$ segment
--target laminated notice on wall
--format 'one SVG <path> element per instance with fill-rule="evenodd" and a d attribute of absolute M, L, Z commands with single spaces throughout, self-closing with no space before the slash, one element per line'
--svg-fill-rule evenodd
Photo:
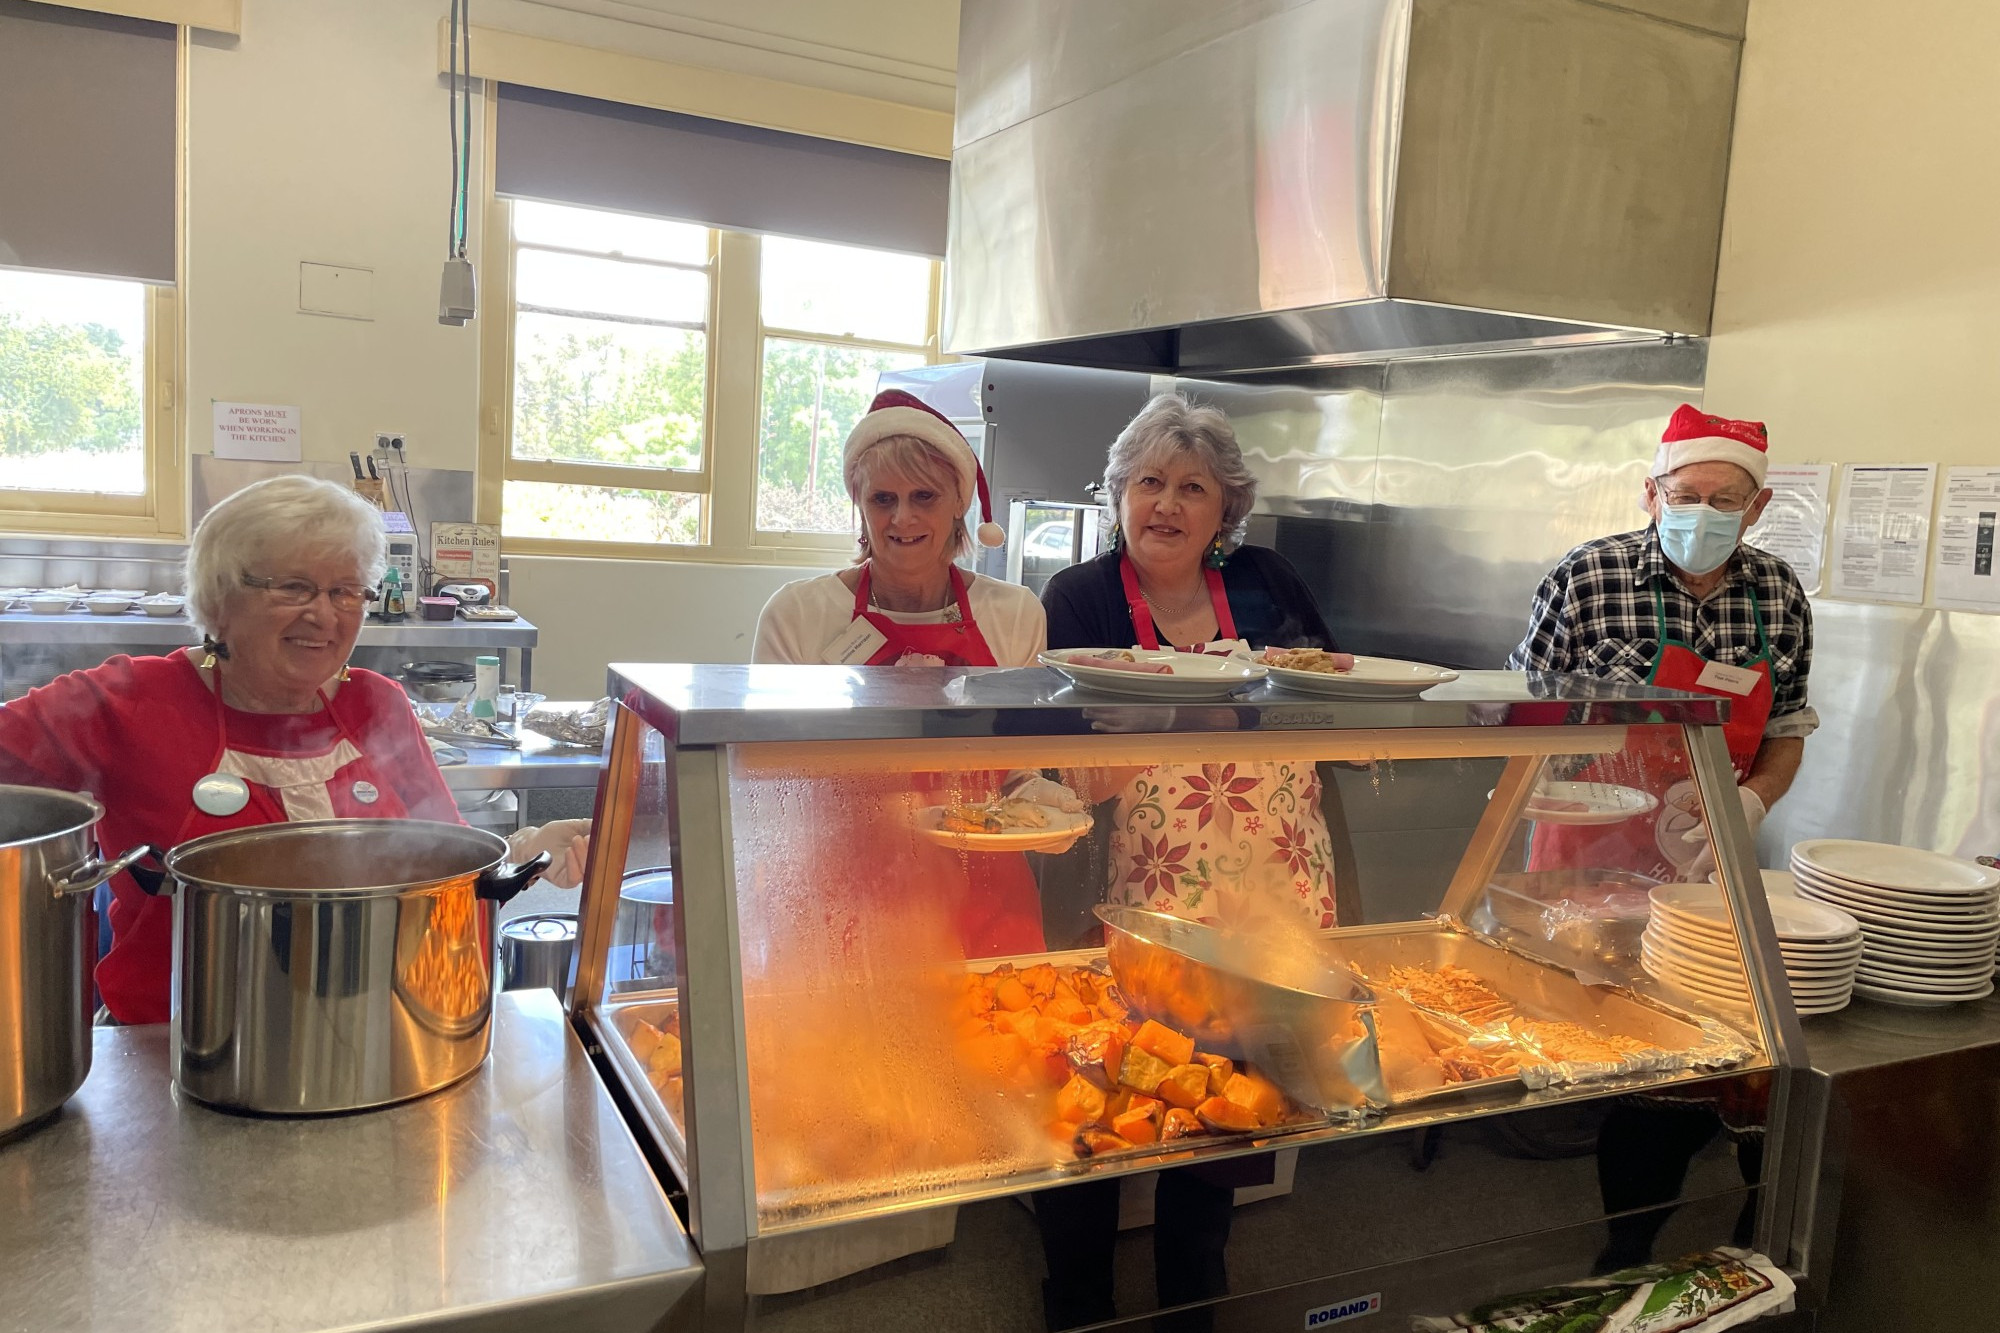
<path fill-rule="evenodd" d="M 2000 467 L 1951 467 L 1946 470 L 1944 493 L 1937 524 L 1937 536 L 1933 570 L 1932 600 L 1939 606 L 1987 612 L 2000 612 L 2000 567 L 1995 560 L 1996 526 L 2000 526 Z"/>
<path fill-rule="evenodd" d="M 1854 464 L 1844 468 L 1836 514 L 1830 595 L 1835 597 L 1916 605 L 1922 603 L 1928 554 L 1930 522 L 1937 470 L 1935 464 Z"/>
<path fill-rule="evenodd" d="M 1774 493 L 1758 523 L 1744 536 L 1747 543 L 1790 563 L 1807 594 L 1820 593 L 1832 464 L 1771 465 L 1765 484 Z"/>
<path fill-rule="evenodd" d="M 240 403 L 213 401 L 212 451 L 216 458 L 285 462 L 302 461 L 301 412 L 299 406 Z"/>

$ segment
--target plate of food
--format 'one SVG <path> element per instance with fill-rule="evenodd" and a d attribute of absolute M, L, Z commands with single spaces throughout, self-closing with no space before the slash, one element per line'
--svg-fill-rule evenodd
<path fill-rule="evenodd" d="M 1237 657 L 1210 656 L 1165 650 L 1082 648 L 1041 652 L 1037 661 L 1060 672 L 1078 687 L 1088 690 L 1159 699 L 1218 699 L 1265 678 L 1266 667 Z"/>
<path fill-rule="evenodd" d="M 1412 698 L 1430 687 L 1458 679 L 1456 672 L 1427 664 L 1306 648 L 1270 648 L 1266 648 L 1255 661 L 1268 669 L 1272 681 L 1292 690 L 1348 698 Z"/>
<path fill-rule="evenodd" d="M 1641 790 L 1609 783 L 1573 781 L 1555 781 L 1541 784 L 1531 794 L 1522 812 L 1525 817 L 1539 823 L 1589 826 L 1615 824 L 1650 812 L 1658 806 L 1657 798 Z"/>
<path fill-rule="evenodd" d="M 1009 852 L 1063 849 L 1091 830 L 1093 820 L 1087 811 L 1067 812 L 1054 807 L 996 796 L 990 799 L 927 807 L 917 813 L 916 829 L 926 841 L 958 850 Z"/>

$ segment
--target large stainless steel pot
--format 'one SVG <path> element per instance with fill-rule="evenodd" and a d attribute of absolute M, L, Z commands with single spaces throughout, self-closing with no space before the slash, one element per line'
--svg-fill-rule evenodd
<path fill-rule="evenodd" d="M 41 788 L 0 785 L 0 1137 L 56 1111 L 83 1082 L 91 1063 L 91 978 L 96 956 L 91 891 L 150 850 L 143 845 L 110 862 L 94 857 L 93 830 L 104 809 L 87 797 Z"/>
<path fill-rule="evenodd" d="M 278 824 L 211 834 L 177 846 L 165 858 L 175 902 L 171 1033 L 176 1082 L 185 1093 L 220 1108 L 270 1114 L 319 1114 L 387 1105 L 433 1092 L 473 1072 L 489 1053 L 495 909 L 547 867 L 546 854 L 522 866 L 505 865 L 506 842 L 495 834 L 458 825 L 406 820 L 353 819 Z"/>

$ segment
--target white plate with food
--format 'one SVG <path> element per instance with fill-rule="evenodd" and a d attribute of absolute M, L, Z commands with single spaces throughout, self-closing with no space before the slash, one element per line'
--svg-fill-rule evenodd
<path fill-rule="evenodd" d="M 1658 806 L 1658 798 L 1641 790 L 1609 783 L 1573 781 L 1557 781 L 1542 784 L 1533 791 L 1523 809 L 1524 817 L 1539 823 L 1586 826 L 1615 824 L 1649 813 Z"/>
<path fill-rule="evenodd" d="M 1070 812 L 1024 801 L 999 799 L 928 807 L 918 811 L 915 827 L 924 840 L 953 849 L 989 852 L 1022 852 L 1066 847 L 1091 830 L 1093 822 L 1088 811 Z"/>
<path fill-rule="evenodd" d="M 1036 661 L 1058 671 L 1078 687 L 1093 691 L 1157 699 L 1219 699 L 1266 677 L 1266 667 L 1238 658 L 1193 654 L 1166 650 L 1084 648 L 1043 651 Z"/>
<path fill-rule="evenodd" d="M 1457 672 L 1427 664 L 1333 652 L 1310 648 L 1295 649 L 1267 648 L 1254 661 L 1269 669 L 1272 681 L 1292 690 L 1348 698 L 1413 698 L 1429 688 L 1458 679 Z"/>

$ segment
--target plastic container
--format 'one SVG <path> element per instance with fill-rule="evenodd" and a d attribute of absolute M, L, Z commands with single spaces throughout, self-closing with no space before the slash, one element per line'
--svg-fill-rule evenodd
<path fill-rule="evenodd" d="M 473 697 L 469 710 L 473 716 L 493 720 L 497 715 L 500 664 L 498 656 L 482 655 L 475 658 L 475 681 Z"/>

